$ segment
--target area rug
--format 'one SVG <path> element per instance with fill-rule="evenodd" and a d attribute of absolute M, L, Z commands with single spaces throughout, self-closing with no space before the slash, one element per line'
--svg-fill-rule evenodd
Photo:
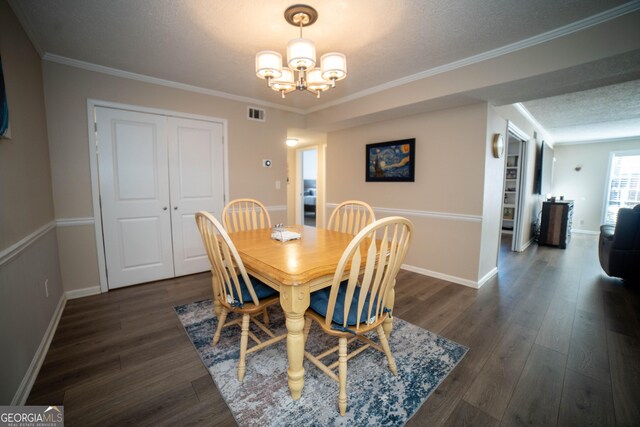
<path fill-rule="evenodd" d="M 244 426 L 403 426 L 467 353 L 467 348 L 395 317 L 390 344 L 398 369 L 398 376 L 392 376 L 384 354 L 369 348 L 348 361 L 347 393 L 348 405 L 346 416 L 340 417 L 338 409 L 338 384 L 305 359 L 305 382 L 301 399 L 293 402 L 288 390 L 286 340 L 247 356 L 247 368 L 243 383 L 237 380 L 237 365 L 239 357 L 240 328 L 236 326 L 225 328 L 217 346 L 211 347 L 210 343 L 217 324 L 211 299 L 175 307 L 177 315 L 239 425 Z M 305 348 L 315 355 L 338 344 L 337 339 L 321 332 L 318 325 L 313 325 Z M 270 308 L 271 329 L 278 334 L 285 332 L 284 316 L 280 308 Z M 251 331 L 261 338 L 267 336 L 252 323 Z M 350 344 L 349 353 L 361 344 L 355 342 Z M 377 342 L 377 336 L 374 332 L 370 338 Z"/>

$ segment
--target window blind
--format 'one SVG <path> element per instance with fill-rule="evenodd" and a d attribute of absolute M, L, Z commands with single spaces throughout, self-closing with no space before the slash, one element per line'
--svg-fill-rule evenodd
<path fill-rule="evenodd" d="M 611 162 L 604 222 L 608 224 L 615 224 L 617 219 L 617 215 L 620 208 L 631 208 L 640 203 L 640 154 L 614 154 Z"/>

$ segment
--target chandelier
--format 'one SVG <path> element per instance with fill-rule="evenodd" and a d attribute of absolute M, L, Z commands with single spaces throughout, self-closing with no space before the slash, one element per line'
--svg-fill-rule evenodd
<path fill-rule="evenodd" d="M 282 67 L 282 57 L 277 51 L 261 51 L 256 54 L 256 73 L 259 78 L 266 79 L 270 88 L 281 93 L 283 99 L 287 93 L 297 90 L 312 92 L 318 99 L 322 92 L 334 87 L 337 81 L 346 78 L 346 55 L 336 52 L 326 53 L 320 57 L 320 66 L 316 68 L 316 52 L 315 45 L 312 40 L 303 38 L 302 33 L 303 27 L 312 25 L 318 19 L 318 12 L 313 8 L 306 5 L 293 5 L 286 9 L 284 16 L 286 21 L 300 29 L 300 37 L 290 40 L 287 46 L 287 66 Z"/>

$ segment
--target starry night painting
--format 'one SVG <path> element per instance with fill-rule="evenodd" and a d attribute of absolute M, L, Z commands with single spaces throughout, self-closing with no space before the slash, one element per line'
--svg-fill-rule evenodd
<path fill-rule="evenodd" d="M 371 182 L 414 182 L 415 168 L 415 138 L 371 144 L 366 144 L 366 181 Z"/>

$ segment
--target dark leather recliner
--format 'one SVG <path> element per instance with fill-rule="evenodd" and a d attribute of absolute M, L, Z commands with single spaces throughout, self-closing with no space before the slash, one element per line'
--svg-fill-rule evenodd
<path fill-rule="evenodd" d="M 599 257 L 600 263 L 604 271 L 610 276 L 623 278 L 627 281 L 640 282 L 640 204 L 631 209 L 621 208 L 618 212 L 617 223 L 615 227 L 611 225 L 605 225 L 601 226 L 599 242 Z"/>

